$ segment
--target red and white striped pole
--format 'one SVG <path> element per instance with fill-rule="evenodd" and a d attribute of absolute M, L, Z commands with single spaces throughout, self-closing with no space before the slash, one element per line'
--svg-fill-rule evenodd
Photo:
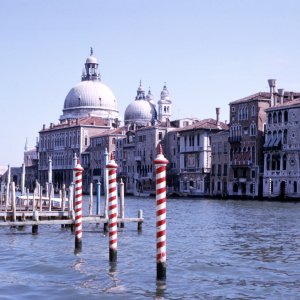
<path fill-rule="evenodd" d="M 156 169 L 156 232 L 157 254 L 156 260 L 157 262 L 157 280 L 166 280 L 166 165 L 168 164 L 168 160 L 163 156 L 161 144 L 158 144 L 158 154 L 154 161 Z"/>
<path fill-rule="evenodd" d="M 80 165 L 79 158 L 73 170 L 74 171 L 75 187 L 75 250 L 76 252 L 80 252 L 82 248 L 82 174 L 84 170 L 82 166 Z"/>
<path fill-rule="evenodd" d="M 117 192 L 116 177 L 117 169 L 118 165 L 116 163 L 114 159 L 113 152 L 111 155 L 111 159 L 106 166 L 108 170 L 108 215 L 109 221 L 108 225 L 109 229 L 109 262 L 117 262 L 117 217 L 118 213 L 117 202 Z"/>

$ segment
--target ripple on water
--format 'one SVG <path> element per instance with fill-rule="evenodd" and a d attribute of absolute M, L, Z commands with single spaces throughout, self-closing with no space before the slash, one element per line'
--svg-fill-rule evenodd
<path fill-rule="evenodd" d="M 167 200 L 167 281 L 165 286 L 156 284 L 155 237 L 155 199 L 146 199 L 126 198 L 126 216 L 136 216 L 138 208 L 144 210 L 145 221 L 142 233 L 138 234 L 136 230 L 136 224 L 126 224 L 125 228 L 119 231 L 118 252 L 118 261 L 116 266 L 111 266 L 108 262 L 108 236 L 102 230 L 102 226 L 84 225 L 83 238 L 83 252 L 74 256 L 74 236 L 67 230 L 58 227 L 40 226 L 38 236 L 31 236 L 31 226 L 21 229 L 0 228 L 1 246 L 0 267 L 0 299 L 40 299 L 46 296 L 50 299 L 202 299 L 299 299 L 300 274 L 298 266 L 300 259 L 300 204 L 253 201 L 232 201 L 177 199 Z"/>

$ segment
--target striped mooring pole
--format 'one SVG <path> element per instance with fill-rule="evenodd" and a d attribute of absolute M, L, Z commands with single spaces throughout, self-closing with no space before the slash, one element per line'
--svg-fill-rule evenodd
<path fill-rule="evenodd" d="M 79 253 L 82 249 L 82 174 L 84 170 L 80 163 L 78 159 L 76 164 L 73 170 L 74 171 L 75 185 L 75 251 Z"/>
<path fill-rule="evenodd" d="M 106 168 L 108 171 L 108 215 L 109 221 L 108 225 L 109 229 L 109 262 L 117 262 L 117 217 L 118 213 L 117 202 L 117 192 L 116 177 L 117 169 L 118 165 L 116 163 L 114 159 L 113 152 L 111 155 L 111 159 L 106 166 Z"/>
<path fill-rule="evenodd" d="M 168 164 L 168 160 L 163 156 L 161 144 L 158 144 L 158 154 L 154 161 L 156 169 L 156 239 L 157 249 L 156 253 L 157 269 L 157 280 L 166 280 L 166 165 Z"/>

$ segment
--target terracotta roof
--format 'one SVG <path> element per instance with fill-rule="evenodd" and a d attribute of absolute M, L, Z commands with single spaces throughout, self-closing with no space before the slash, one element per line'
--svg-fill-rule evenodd
<path fill-rule="evenodd" d="M 265 110 L 268 111 L 284 108 L 288 108 L 290 107 L 299 106 L 300 104 L 300 99 L 297 99 L 293 100 L 287 101 L 282 104 L 279 104 L 279 103 L 274 106 L 273 106 L 269 108 Z"/>
<path fill-rule="evenodd" d="M 100 136 L 116 135 L 120 135 L 124 133 L 125 131 L 126 133 L 125 127 L 119 127 L 121 128 L 109 129 L 105 130 L 100 133 L 94 134 L 96 135 L 91 136 L 91 138 L 102 137 Z"/>
<path fill-rule="evenodd" d="M 109 123 L 107 119 L 105 119 L 98 117 L 84 117 L 86 118 L 81 118 L 73 120 L 65 121 L 61 123 L 57 124 L 53 124 L 53 128 L 49 127 L 45 129 L 40 131 L 40 132 L 50 130 L 52 130 L 64 128 L 79 126 L 79 125 L 84 126 L 109 126 Z"/>
<path fill-rule="evenodd" d="M 270 93 L 268 92 L 260 92 L 253 94 L 249 96 L 236 100 L 229 103 L 229 105 L 231 104 L 235 104 L 244 103 L 249 101 L 258 100 L 270 100 Z"/>
<path fill-rule="evenodd" d="M 228 130 L 228 125 L 222 122 L 219 122 L 219 125 L 217 125 L 217 121 L 211 118 L 207 119 L 205 119 L 190 125 L 186 126 L 182 128 L 178 129 L 179 132 L 193 130 L 197 129 L 220 130 Z"/>

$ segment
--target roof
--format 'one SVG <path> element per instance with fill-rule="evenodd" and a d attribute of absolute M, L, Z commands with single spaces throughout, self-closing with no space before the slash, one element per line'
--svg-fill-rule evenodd
<path fill-rule="evenodd" d="M 7 170 L 8 168 L 8 166 L 0 166 L 0 176 L 4 174 Z"/>
<path fill-rule="evenodd" d="M 125 127 L 122 127 L 118 128 L 105 130 L 100 133 L 98 133 L 95 135 L 91 136 L 91 138 L 95 138 L 100 137 L 114 135 L 124 135 L 125 137 Z"/>
<path fill-rule="evenodd" d="M 98 117 L 83 117 L 85 118 L 81 118 L 72 120 L 65 121 L 61 123 L 57 124 L 54 124 L 48 128 L 42 129 L 40 132 L 55 130 L 65 128 L 80 126 L 109 126 L 109 121 L 106 119 L 105 119 Z"/>
<path fill-rule="evenodd" d="M 255 100 L 265 100 L 270 101 L 270 93 L 268 92 L 260 92 L 253 94 L 243 98 L 230 102 L 229 105 L 234 104 L 244 103 Z"/>
<path fill-rule="evenodd" d="M 209 118 L 210 119 L 205 119 L 190 125 L 186 126 L 182 128 L 178 129 L 178 132 L 193 130 L 197 129 L 216 130 L 228 130 L 228 125 L 222 122 L 219 122 L 217 125 L 217 121 L 215 119 Z"/>
<path fill-rule="evenodd" d="M 278 110 L 283 108 L 287 108 L 296 107 L 300 105 L 300 99 L 297 99 L 293 100 L 287 101 L 281 104 L 279 104 L 279 103 L 274 106 L 273 106 L 269 108 L 265 110 L 267 111 Z"/>

